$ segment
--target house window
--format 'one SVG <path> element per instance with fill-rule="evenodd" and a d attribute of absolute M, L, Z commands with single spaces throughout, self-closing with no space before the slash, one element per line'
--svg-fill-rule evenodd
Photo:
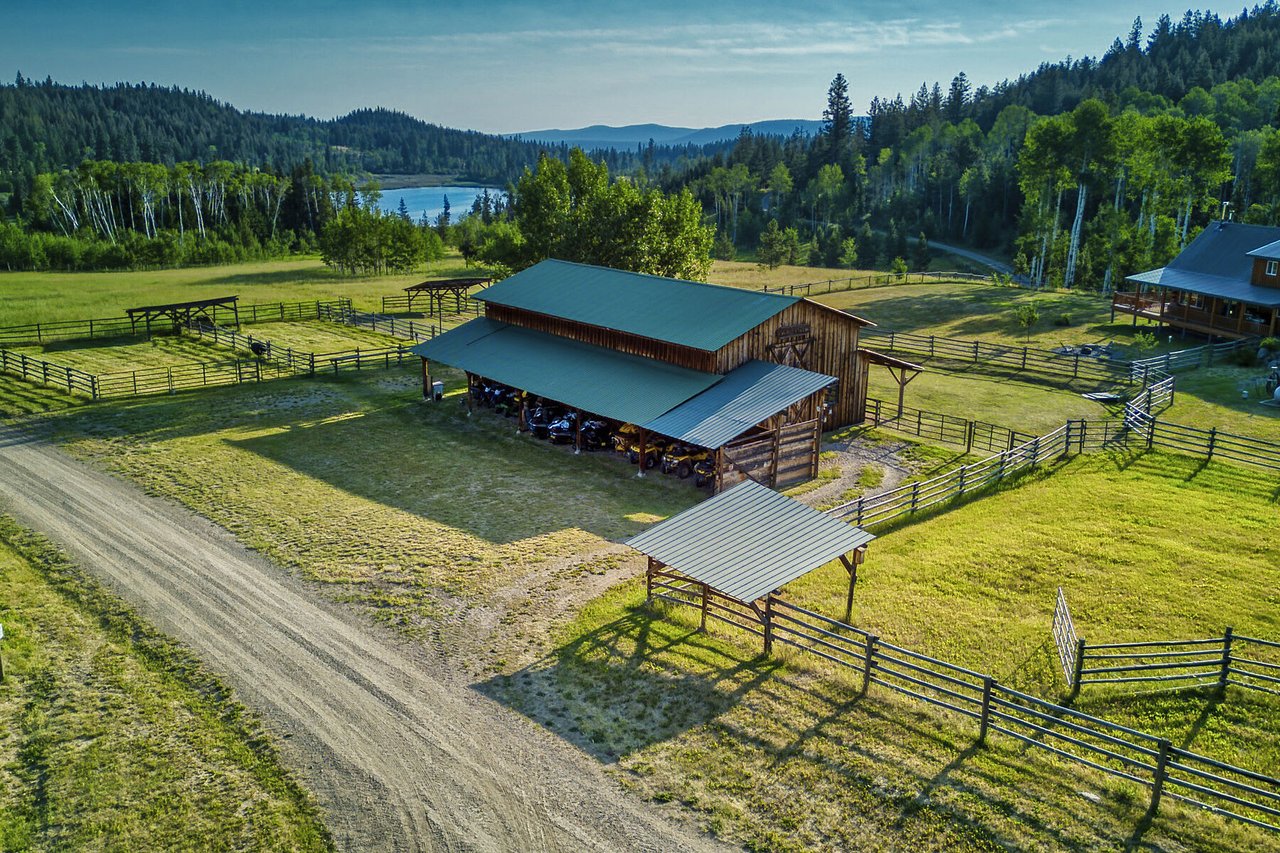
<path fill-rule="evenodd" d="M 1274 260 L 1268 260 L 1266 264 L 1265 273 L 1267 276 L 1272 277 L 1276 276 L 1278 271 L 1280 271 L 1280 261 Z"/>

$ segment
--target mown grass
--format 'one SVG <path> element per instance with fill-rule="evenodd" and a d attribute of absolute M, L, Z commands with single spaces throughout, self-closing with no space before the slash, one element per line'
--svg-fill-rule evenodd
<path fill-rule="evenodd" d="M 638 481 L 622 459 L 611 454 L 574 454 L 516 433 L 514 423 L 484 409 L 469 419 L 462 404 L 461 375 L 447 373 L 447 397 L 439 404 L 421 402 L 417 370 L 407 367 L 336 380 L 286 381 L 100 404 L 49 415 L 43 423 L 72 450 L 159 493 L 174 497 L 280 563 L 328 585 L 337 597 L 368 608 L 378 617 L 410 630 L 426 627 L 456 599 L 481 596 L 518 580 L 548 561 L 591 550 L 631 534 L 703 497 L 689 482 L 656 475 Z"/>
<path fill-rule="evenodd" d="M 1280 441 L 1280 408 L 1261 405 L 1261 389 L 1253 389 L 1248 400 L 1241 396 L 1241 384 L 1268 374 L 1266 366 L 1249 368 L 1228 365 L 1203 367 L 1193 370 L 1178 372 L 1175 382 L 1176 393 L 1173 406 L 1160 415 L 1163 420 L 1204 429 L 1214 428 L 1232 433 Z"/>
<path fill-rule="evenodd" d="M 490 691 L 616 768 L 619 777 L 649 799 L 691 807 L 708 830 L 756 850 L 853 849 L 1095 849 L 1139 844 L 1155 849 L 1262 850 L 1275 838 L 1168 801 L 1143 835 L 1144 791 L 994 735 L 986 749 L 974 749 L 974 725 L 874 687 L 865 700 L 843 673 L 813 657 L 758 657 L 757 639 L 727 628 L 696 634 L 696 612 L 643 609 L 643 586 L 636 581 L 597 601 L 562 631 L 557 652 L 487 686 Z M 1002 683 L 1057 699 L 1064 687 L 1048 632 L 1056 587 L 1065 587 L 1080 632 L 1094 642 L 1220 635 L 1225 626 L 1277 638 L 1276 566 L 1270 538 L 1280 494 L 1269 478 L 1214 464 L 1201 468 L 1190 459 L 1152 454 L 1136 457 L 1090 457 L 928 520 L 894 530 L 873 543 L 859 581 L 854 623 L 888 640 L 996 675 Z M 1280 766 L 1280 701 L 1232 689 L 1221 703 L 1202 693 L 1131 696 L 1094 688 L 1077 700 L 1083 710 L 1172 739 L 1181 746 L 1273 775 Z M 788 586 L 788 598 L 832 616 L 842 612 L 847 578 L 836 565 Z"/>
<path fill-rule="evenodd" d="M 905 389 L 904 406 L 991 423 L 1025 432 L 1041 434 L 1061 426 L 1069 419 L 1109 417 L 1109 411 L 1100 404 L 1084 399 L 1080 393 L 1096 389 L 1083 383 L 1074 389 L 1071 382 L 1036 384 L 1027 381 L 1030 377 L 1014 374 L 986 373 L 979 367 L 960 373 L 944 372 L 926 367 L 926 371 L 909 382 Z M 899 387 L 886 368 L 871 366 L 868 396 L 883 401 L 886 412 L 896 412 Z"/>
<path fill-rule="evenodd" d="M 273 346 L 316 353 L 347 351 L 355 349 L 383 349 L 405 345 L 406 341 L 364 328 L 344 325 L 324 320 L 263 323 L 244 327 L 241 332 L 257 339 L 269 341 Z"/>
<path fill-rule="evenodd" d="M 0 326 L 102 317 L 122 316 L 126 307 L 238 295 L 243 303 L 260 303 L 351 298 L 358 309 L 379 309 L 383 295 L 401 295 L 403 287 L 431 278 L 474 276 L 476 271 L 466 267 L 455 252 L 408 275 L 352 277 L 326 267 L 317 256 L 221 266 L 145 271 L 97 273 L 28 273 L 0 272 Z"/>
<path fill-rule="evenodd" d="M 4 626 L 5 681 L 0 686 L 0 848 L 6 851 L 72 849 L 266 849 L 325 850 L 332 846 L 310 800 L 279 764 L 273 747 L 222 684 L 179 647 L 158 634 L 44 541 L 0 514 L 0 618 Z"/>
<path fill-rule="evenodd" d="M 18 347 L 11 351 L 61 366 L 71 367 L 97 375 L 212 361 L 221 361 L 250 357 L 248 353 L 235 351 L 208 338 L 199 338 L 181 334 L 177 335 L 157 335 L 149 340 L 136 338 L 55 342 L 41 346 Z"/>

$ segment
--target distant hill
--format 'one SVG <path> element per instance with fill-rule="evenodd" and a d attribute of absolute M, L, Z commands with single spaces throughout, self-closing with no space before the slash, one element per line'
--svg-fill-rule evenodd
<path fill-rule="evenodd" d="M 822 121 L 802 119 L 777 119 L 705 128 L 694 128 L 653 124 L 642 124 L 623 126 L 594 125 L 576 129 L 547 129 L 508 134 L 509 138 L 549 144 L 565 144 L 586 149 L 633 149 L 637 146 L 647 145 L 651 139 L 658 146 L 706 145 L 735 140 L 745 126 L 757 135 L 790 136 L 798 128 L 805 137 L 815 135 L 822 125 Z"/>

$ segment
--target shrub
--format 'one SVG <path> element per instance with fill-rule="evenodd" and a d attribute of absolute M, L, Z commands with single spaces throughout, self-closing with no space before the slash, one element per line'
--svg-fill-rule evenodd
<path fill-rule="evenodd" d="M 1054 326 L 1067 327 L 1073 324 L 1072 323 L 1069 313 L 1064 312 L 1054 320 Z"/>

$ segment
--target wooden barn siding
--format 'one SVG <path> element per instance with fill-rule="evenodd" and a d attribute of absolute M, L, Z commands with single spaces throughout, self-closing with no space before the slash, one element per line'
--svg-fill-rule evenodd
<path fill-rule="evenodd" d="M 491 319 L 626 353 L 637 355 L 705 372 L 715 372 L 715 353 L 647 338 L 627 333 L 500 305 L 486 304 L 486 316 Z"/>
<path fill-rule="evenodd" d="M 828 309 L 801 301 L 791 306 L 725 346 L 716 353 L 715 373 L 726 373 L 753 358 L 770 362 L 774 360 L 768 349 L 779 326 L 807 322 L 815 339 L 807 369 L 837 377 L 839 394 L 833 415 L 834 420 L 825 426 L 831 428 L 861 422 L 865 416 L 866 394 L 865 373 L 858 370 L 857 359 L 858 341 L 861 324 L 856 319 L 842 316 Z"/>

